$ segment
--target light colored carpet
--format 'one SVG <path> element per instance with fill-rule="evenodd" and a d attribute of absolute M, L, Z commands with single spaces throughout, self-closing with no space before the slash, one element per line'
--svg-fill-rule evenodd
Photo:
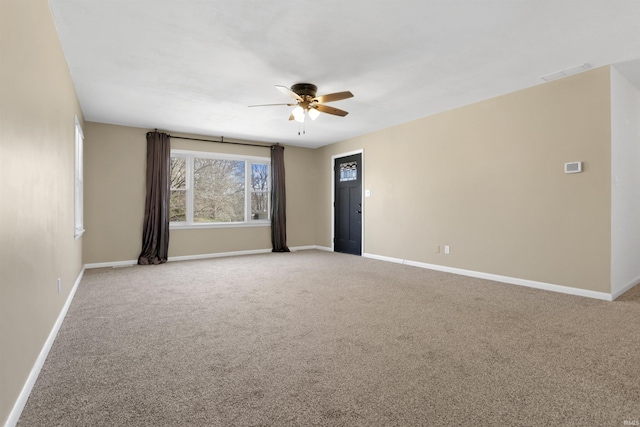
<path fill-rule="evenodd" d="M 22 415 L 19 426 L 445 426 L 623 426 L 625 421 L 640 421 L 640 290 L 634 289 L 613 303 L 537 290 L 346 255 L 316 251 L 303 251 L 87 271 Z"/>

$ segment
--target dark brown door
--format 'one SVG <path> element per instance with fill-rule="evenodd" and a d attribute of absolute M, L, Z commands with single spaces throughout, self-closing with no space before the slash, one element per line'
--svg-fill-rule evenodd
<path fill-rule="evenodd" d="M 335 186 L 334 217 L 335 221 L 334 228 L 334 251 L 339 252 L 361 255 L 362 251 L 361 243 L 362 237 L 362 154 L 356 154 L 336 159 L 334 164 Z"/>

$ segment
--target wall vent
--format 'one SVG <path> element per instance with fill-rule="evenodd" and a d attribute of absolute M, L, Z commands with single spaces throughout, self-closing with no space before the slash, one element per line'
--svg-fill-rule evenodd
<path fill-rule="evenodd" d="M 570 162 L 564 164 L 564 169 L 565 173 L 578 173 L 582 172 L 582 162 Z"/>

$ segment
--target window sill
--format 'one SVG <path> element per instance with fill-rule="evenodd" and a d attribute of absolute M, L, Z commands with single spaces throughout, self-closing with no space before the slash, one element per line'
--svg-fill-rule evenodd
<path fill-rule="evenodd" d="M 266 221 L 257 221 L 238 223 L 208 223 L 198 224 L 176 223 L 170 223 L 170 230 L 189 229 L 197 229 L 220 228 L 232 228 L 255 227 L 264 227 L 271 226 L 271 221 L 270 220 Z"/>

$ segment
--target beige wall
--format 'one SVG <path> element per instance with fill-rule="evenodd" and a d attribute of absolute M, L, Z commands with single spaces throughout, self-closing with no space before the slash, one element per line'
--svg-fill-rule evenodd
<path fill-rule="evenodd" d="M 290 246 L 331 245 L 331 155 L 364 148 L 364 185 L 373 193 L 364 203 L 365 253 L 375 254 L 604 292 L 611 292 L 611 132 L 609 68 L 606 67 L 314 150 L 287 146 L 285 153 L 287 174 L 288 242 Z M 84 263 L 136 260 L 140 247 L 144 205 L 145 129 L 85 122 L 85 235 L 77 241 L 73 237 L 73 165 L 74 115 L 81 113 L 46 0 L 3 0 L 0 4 L 0 180 L 0 281 L 0 423 L 6 420 Z M 177 256 L 270 248 L 268 227 L 173 231 L 169 256 Z M 260 156 L 263 150 L 175 140 L 176 148 L 229 151 Z M 585 173 L 565 176 L 561 166 L 568 161 L 584 161 Z M 451 245 L 452 255 L 435 254 L 435 245 Z M 57 277 L 62 279 L 62 294 L 57 294 Z"/>
<path fill-rule="evenodd" d="M 100 262 L 132 260 L 137 259 L 141 248 L 142 230 L 145 196 L 146 131 L 141 129 L 85 122 L 85 169 L 84 184 L 85 230 L 83 249 L 83 259 L 85 264 Z"/>
<path fill-rule="evenodd" d="M 74 115 L 82 119 L 75 92 L 46 0 L 3 0 L 0 4 L 0 179 L 0 307 L 0 424 L 4 425 L 53 326 L 82 268 L 82 239 L 74 240 L 73 196 L 74 192 Z M 57 278 L 62 279 L 62 293 L 57 292 Z"/>
<path fill-rule="evenodd" d="M 331 155 L 364 148 L 364 187 L 371 190 L 371 197 L 364 199 L 364 252 L 372 254 L 609 293 L 610 289 L 610 182 L 611 160 L 609 66 L 432 116 L 325 147 L 320 150 L 320 183 L 317 245 L 331 246 Z M 564 175 L 563 164 L 571 161 L 583 161 L 584 173 Z M 436 245 L 451 245 L 451 255 L 435 252 Z"/>
<path fill-rule="evenodd" d="M 85 126 L 85 224 L 84 263 L 98 263 L 136 260 L 140 251 L 144 213 L 146 154 L 146 129 L 128 127 L 87 122 Z M 315 221 L 315 189 L 317 185 L 315 178 L 315 154 L 313 150 L 296 147 L 285 147 L 285 159 L 287 196 L 288 246 L 314 245 L 315 231 L 312 225 Z M 169 257 L 264 249 L 271 249 L 270 227 L 239 227 L 235 228 L 221 228 L 170 230 Z M 270 157 L 270 149 L 188 140 L 173 138 L 171 142 L 172 148 L 202 151 L 212 151 L 253 156 Z M 208 139 L 201 135 L 187 135 L 175 132 L 168 132 L 173 135 Z"/>

